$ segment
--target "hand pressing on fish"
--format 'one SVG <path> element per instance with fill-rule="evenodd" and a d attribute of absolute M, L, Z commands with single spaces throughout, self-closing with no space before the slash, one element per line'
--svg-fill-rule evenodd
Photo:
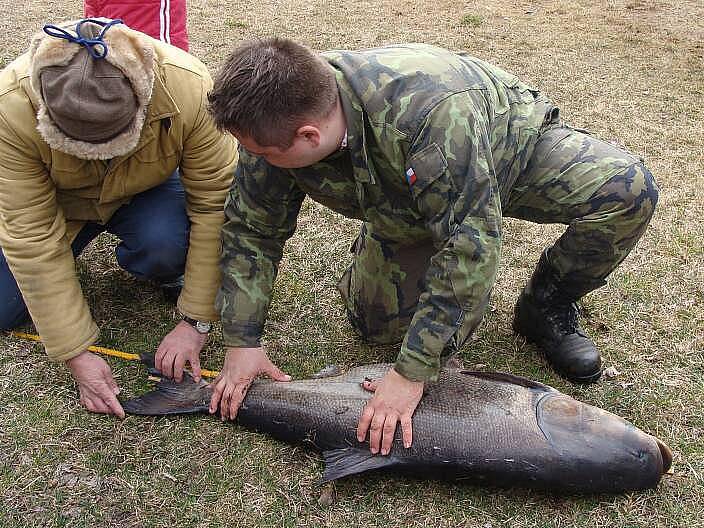
<path fill-rule="evenodd" d="M 122 418 L 126 417 L 124 411 L 116 396 L 120 391 L 112 375 L 111 369 L 105 360 L 88 351 L 84 352 L 66 361 L 66 364 L 71 371 L 72 375 L 78 386 L 81 405 L 92 412 L 99 413 L 112 414 Z"/>
<path fill-rule="evenodd" d="M 280 370 L 268 357 L 263 347 L 253 348 L 228 348 L 222 370 L 210 385 L 213 389 L 209 410 L 210 414 L 214 414 L 220 406 L 221 419 L 235 419 L 239 408 L 253 380 L 260 375 L 264 374 L 276 381 L 290 381 L 291 377 Z"/>
<path fill-rule="evenodd" d="M 380 381 L 365 380 L 362 385 L 365 390 L 376 392 L 374 396 L 368 401 L 364 408 L 357 427 L 357 440 L 363 443 L 369 431 L 369 442 L 372 455 L 380 451 L 383 456 L 389 454 L 394 438 L 397 422 L 401 422 L 402 436 L 404 447 L 410 448 L 412 444 L 412 416 L 423 394 L 424 383 L 409 380 L 398 373 L 395 369 L 391 369 Z"/>
<path fill-rule="evenodd" d="M 182 382 L 185 363 L 189 363 L 191 367 L 194 381 L 198 382 L 201 378 L 201 369 L 199 359 L 200 352 L 207 339 L 207 334 L 201 334 L 192 326 L 184 321 L 180 321 L 171 332 L 164 337 L 159 346 L 155 358 L 155 367 L 165 376 L 178 382 Z"/>

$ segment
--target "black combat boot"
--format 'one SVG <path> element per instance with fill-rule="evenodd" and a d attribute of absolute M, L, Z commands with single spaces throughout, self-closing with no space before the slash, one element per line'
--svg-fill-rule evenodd
<path fill-rule="evenodd" d="M 561 375 L 571 381 L 583 383 L 591 383 L 597 381 L 601 375 L 601 362 L 600 355 L 593 341 L 585 335 L 578 322 L 578 309 L 575 302 L 585 294 L 603 284 L 603 281 L 586 284 L 562 284 L 555 276 L 547 260 L 546 252 L 543 252 L 537 267 L 528 283 L 522 292 L 515 307 L 513 328 L 515 332 L 538 346 L 550 365 Z"/>

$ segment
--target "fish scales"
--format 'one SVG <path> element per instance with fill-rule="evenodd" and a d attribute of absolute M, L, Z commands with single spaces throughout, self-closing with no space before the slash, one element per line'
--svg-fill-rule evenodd
<path fill-rule="evenodd" d="M 528 416 L 534 423 L 532 407 L 536 398 L 534 392 L 519 386 L 519 392 L 508 387 L 456 372 L 445 372 L 438 383 L 429 384 L 414 416 L 414 430 L 418 438 L 431 433 L 449 447 L 456 447 L 457 442 L 487 444 L 489 440 L 511 447 L 536 445 L 542 436 L 535 425 L 531 435 L 526 435 L 527 422 L 520 428 L 521 434 L 517 439 L 514 434 L 516 421 Z M 250 421 L 250 401 L 283 401 L 286 404 L 278 409 L 282 417 L 292 416 L 303 408 L 308 416 L 295 415 L 297 428 L 320 428 L 321 423 L 336 422 L 335 431 L 345 431 L 347 440 L 356 442 L 356 425 L 363 406 L 372 395 L 359 386 L 365 377 L 376 378 L 383 376 L 385 369 L 363 369 L 358 372 L 354 369 L 340 379 L 291 382 L 285 384 L 262 381 L 256 382 L 250 390 L 240 421 Z M 415 453 L 414 448 L 409 451 L 403 448 L 398 434 L 393 449 L 406 454 Z M 278 411 L 270 405 L 263 412 L 269 415 Z M 251 421 L 258 422 L 261 417 L 255 414 Z M 464 432 L 462 438 L 456 434 L 459 429 Z M 418 442 L 418 451 L 426 446 Z M 474 427 L 479 422 L 483 427 Z M 323 449 L 327 445 L 317 445 Z"/>
<path fill-rule="evenodd" d="M 516 484 L 578 492 L 616 492 L 654 487 L 671 463 L 671 453 L 663 443 L 613 414 L 577 401 L 545 385 L 507 374 L 450 370 L 442 372 L 437 382 L 428 384 L 413 417 L 413 445 L 409 450 L 403 447 L 398 428 L 389 456 L 370 455 L 368 442 L 359 443 L 356 438 L 357 423 L 363 407 L 372 395 L 360 386 L 365 379 L 380 379 L 391 365 L 364 365 L 334 377 L 286 382 L 257 380 L 252 384 L 238 414 L 238 423 L 288 442 L 306 442 L 323 452 L 325 460 L 324 481 L 386 467 L 421 475 L 469 479 L 507 485 Z M 152 392 L 125 403 L 126 412 L 136 414 L 169 414 L 207 411 L 211 389 L 204 383 L 196 384 L 191 381 L 180 384 L 165 380 Z"/>
<path fill-rule="evenodd" d="M 534 407 L 537 396 L 535 391 L 524 387 L 496 383 L 456 371 L 447 371 L 442 374 L 439 381 L 429 385 L 414 415 L 413 426 L 415 441 L 410 449 L 404 449 L 398 429 L 388 458 L 397 460 L 397 467 L 421 467 L 428 473 L 454 471 L 460 475 L 468 469 L 480 477 L 500 480 L 499 475 L 484 476 L 499 464 L 512 466 L 518 452 L 537 449 L 546 441 L 536 423 Z M 356 439 L 356 426 L 363 407 L 372 395 L 359 386 L 365 378 L 380 378 L 385 372 L 386 367 L 354 369 L 340 379 L 308 381 L 292 382 L 284 384 L 261 381 L 251 387 L 245 407 L 240 411 L 239 420 L 242 425 L 253 427 L 286 441 L 304 438 L 321 450 L 336 449 L 341 445 L 359 449 L 360 445 Z M 278 402 L 250 407 L 249 401 Z M 511 470 L 503 470 L 507 481 L 515 478 Z M 274 416 L 277 423 L 268 425 L 265 418 Z M 369 447 L 366 443 L 360 446 L 366 456 Z M 284 429 L 279 422 L 289 423 Z"/>

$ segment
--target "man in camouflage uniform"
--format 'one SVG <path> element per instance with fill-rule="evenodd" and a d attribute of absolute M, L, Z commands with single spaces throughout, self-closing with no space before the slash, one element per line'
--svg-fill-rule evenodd
<path fill-rule="evenodd" d="M 566 231 L 542 256 L 515 309 L 514 330 L 539 346 L 550 364 L 570 381 L 593 382 L 601 375 L 599 352 L 577 324 L 576 300 L 599 286 L 630 251 L 647 226 L 657 201 L 657 186 L 642 161 L 621 149 L 561 124 L 558 109 L 545 96 L 499 68 L 472 57 L 425 45 L 402 45 L 362 51 L 331 51 L 317 57 L 305 48 L 280 38 L 242 44 L 226 62 L 208 99 L 215 122 L 241 140 L 240 160 L 226 206 L 222 260 L 223 284 L 218 297 L 228 355 L 211 404 L 211 413 L 220 405 L 224 417 L 234 416 L 252 377 L 264 372 L 279 380 L 286 377 L 266 358 L 260 339 L 284 242 L 295 231 L 297 214 L 306 195 L 344 215 L 365 221 L 353 248 L 353 262 L 338 284 L 353 327 L 366 339 L 380 343 L 402 342 L 396 365 L 385 378 L 366 387 L 377 392 L 362 412 L 357 432 L 360 442 L 368 435 L 372 452 L 388 453 L 399 420 L 406 447 L 411 443 L 411 416 L 421 396 L 424 382 L 435 380 L 444 359 L 457 352 L 483 317 L 495 279 L 501 246 L 502 216 L 569 225 Z"/>

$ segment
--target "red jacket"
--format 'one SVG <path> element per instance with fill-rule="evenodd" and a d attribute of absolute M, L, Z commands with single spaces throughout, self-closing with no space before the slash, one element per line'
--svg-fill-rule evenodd
<path fill-rule="evenodd" d="M 114 19 L 122 19 L 126 25 L 160 40 L 174 45 L 188 51 L 188 43 L 186 5 L 186 0 L 114 0 L 84 0 L 84 7 L 85 17 L 104 17 Z"/>

